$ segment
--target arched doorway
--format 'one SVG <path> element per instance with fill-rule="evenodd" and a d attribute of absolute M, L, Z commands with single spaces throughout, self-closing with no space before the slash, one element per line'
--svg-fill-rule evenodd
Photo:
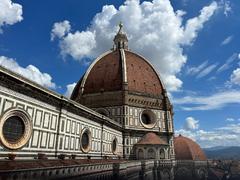
<path fill-rule="evenodd" d="M 170 174 L 168 170 L 163 170 L 163 171 L 161 175 L 161 180 L 170 180 Z"/>
<path fill-rule="evenodd" d="M 155 159 L 156 158 L 155 151 L 151 148 L 152 149 L 148 149 L 148 151 L 147 155 L 148 159 Z"/>
<path fill-rule="evenodd" d="M 142 149 L 139 149 L 138 152 L 138 159 L 144 159 L 144 153 Z"/>
<path fill-rule="evenodd" d="M 182 179 L 187 180 L 192 180 L 192 175 L 190 169 L 184 168 L 179 168 L 176 172 L 175 176 L 175 180 L 184 180 Z"/>
<path fill-rule="evenodd" d="M 207 172 L 203 169 L 199 169 L 198 172 L 198 176 L 200 180 L 204 180 L 207 179 Z"/>
<path fill-rule="evenodd" d="M 160 149 L 160 159 L 165 159 L 165 154 L 164 149 Z"/>

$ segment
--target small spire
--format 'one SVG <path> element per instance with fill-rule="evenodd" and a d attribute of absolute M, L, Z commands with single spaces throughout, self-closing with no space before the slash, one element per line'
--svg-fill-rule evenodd
<path fill-rule="evenodd" d="M 115 35 L 114 40 L 114 49 L 128 49 L 128 40 L 126 35 L 123 30 L 123 24 L 120 20 L 119 26 L 118 24 L 119 28 L 118 33 Z"/>
<path fill-rule="evenodd" d="M 118 34 L 123 34 L 122 30 L 123 28 L 123 24 L 120 20 L 119 26 L 118 24 L 119 28 Z"/>

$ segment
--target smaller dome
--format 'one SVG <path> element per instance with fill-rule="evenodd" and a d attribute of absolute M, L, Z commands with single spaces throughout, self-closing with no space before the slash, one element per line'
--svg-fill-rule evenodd
<path fill-rule="evenodd" d="M 152 132 L 148 133 L 142 137 L 143 138 L 139 140 L 137 144 L 139 145 L 142 144 L 147 145 L 145 144 L 154 145 L 167 145 L 167 143 L 159 137 L 159 136 Z"/>
<path fill-rule="evenodd" d="M 207 159 L 203 151 L 199 145 L 195 142 L 189 138 L 185 137 L 181 135 L 178 135 L 180 136 L 174 138 L 174 148 L 176 156 L 176 160 L 198 160 L 203 161 L 207 160 Z"/>

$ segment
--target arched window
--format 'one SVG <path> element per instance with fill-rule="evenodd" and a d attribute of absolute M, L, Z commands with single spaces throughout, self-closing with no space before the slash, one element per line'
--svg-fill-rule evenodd
<path fill-rule="evenodd" d="M 120 50 L 121 46 L 121 42 L 118 42 L 118 47 Z"/>
<path fill-rule="evenodd" d="M 147 155 L 148 159 L 155 159 L 156 157 L 155 152 L 152 148 L 148 150 L 148 157 Z"/>
<path fill-rule="evenodd" d="M 112 150 L 113 154 L 116 154 L 117 152 L 117 139 L 116 136 L 112 142 Z"/>
<path fill-rule="evenodd" d="M 165 159 L 165 154 L 164 149 L 160 149 L 160 159 Z"/>
<path fill-rule="evenodd" d="M 161 179 L 168 180 L 170 180 L 171 179 L 170 174 L 167 170 L 164 170 L 162 173 Z"/>
<path fill-rule="evenodd" d="M 138 159 L 144 159 L 144 153 L 142 149 L 139 149 L 138 152 Z"/>

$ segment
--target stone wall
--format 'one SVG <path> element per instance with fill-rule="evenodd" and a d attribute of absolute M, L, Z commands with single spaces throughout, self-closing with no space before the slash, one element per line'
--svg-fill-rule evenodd
<path fill-rule="evenodd" d="M 24 78 L 2 68 L 0 68 L 0 143 L 0 158 L 4 159 L 10 154 L 16 154 L 18 158 L 36 158 L 38 154 L 44 154 L 49 158 L 56 157 L 61 154 L 100 158 L 107 156 L 113 158 L 117 158 L 122 155 L 122 128 L 120 124 L 90 109 L 83 106 L 60 95 L 46 89 Z M 28 126 L 25 125 L 24 130 L 28 129 L 30 132 L 30 139 L 25 143 L 21 140 L 15 144 L 22 148 L 14 148 L 13 145 L 4 143 L 4 131 L 3 133 L 4 124 L 8 116 L 13 116 L 17 113 L 25 115 Z M 81 145 L 81 137 L 86 130 L 89 136 L 89 151 L 84 151 Z M 113 154 L 112 149 L 112 143 L 115 138 L 117 143 L 117 149 Z"/>
<path fill-rule="evenodd" d="M 88 164 L 84 163 L 79 163 L 75 160 L 73 165 L 67 165 L 51 167 L 33 168 L 15 170 L 1 171 L 0 169 L 0 177 L 5 180 L 24 179 L 57 179 L 86 180 L 96 180 L 94 179 L 103 180 L 107 179 L 122 180 L 160 180 L 158 179 L 165 180 L 207 180 L 208 174 L 207 161 L 201 162 L 188 161 L 184 161 L 177 162 L 169 160 L 159 160 L 133 161 L 113 162 L 92 163 Z M 40 161 L 39 164 L 45 164 Z M 65 159 L 61 162 L 64 163 Z"/>

